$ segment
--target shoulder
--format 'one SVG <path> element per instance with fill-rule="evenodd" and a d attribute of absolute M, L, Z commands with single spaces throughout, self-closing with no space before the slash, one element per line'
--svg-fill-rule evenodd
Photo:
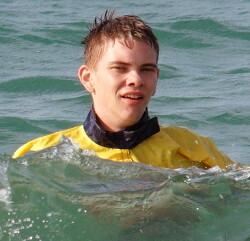
<path fill-rule="evenodd" d="M 170 135 L 190 135 L 195 136 L 196 134 L 196 136 L 199 135 L 190 129 L 186 127 L 178 126 L 160 126 L 160 130 L 164 132 L 169 134 Z"/>
<path fill-rule="evenodd" d="M 209 137 L 197 134 L 197 133 L 185 127 L 169 126 L 161 127 L 161 131 L 172 138 L 179 146 L 179 153 L 195 161 L 201 161 L 210 167 L 214 166 L 218 166 L 222 168 L 226 168 L 230 164 L 234 163 L 230 158 L 223 153 L 219 151 L 213 141 Z"/>
<path fill-rule="evenodd" d="M 161 126 L 160 129 L 160 131 L 166 134 L 176 141 L 177 143 L 182 144 L 186 143 L 188 142 L 189 144 L 194 143 L 197 145 L 199 142 L 200 141 L 211 141 L 208 137 L 201 135 L 190 129 L 186 127 L 178 126 Z"/>
<path fill-rule="evenodd" d="M 189 128 L 177 126 L 161 126 L 161 132 L 165 133 L 167 135 L 176 142 L 183 151 L 186 150 L 185 152 L 192 150 L 192 152 L 197 152 L 205 154 L 202 150 L 204 150 L 204 140 L 209 138 L 200 135 L 189 129 Z"/>
<path fill-rule="evenodd" d="M 209 146 L 211 149 L 211 147 L 215 148 L 215 146 L 213 142 L 208 137 L 200 135 L 194 131 L 186 127 L 176 126 L 161 126 L 161 131 L 169 136 L 184 149 L 191 150 L 195 151 L 196 149 L 200 153 Z"/>
<path fill-rule="evenodd" d="M 79 138 L 79 136 L 82 136 L 84 132 L 83 130 L 83 126 L 81 125 L 75 127 L 60 131 L 47 135 L 37 138 L 26 143 L 20 147 L 14 152 L 13 157 L 13 158 L 17 158 L 25 154 L 30 151 L 38 151 L 43 149 L 49 147 L 56 145 L 60 140 L 62 136 L 63 135 L 74 140 L 75 138 Z"/>

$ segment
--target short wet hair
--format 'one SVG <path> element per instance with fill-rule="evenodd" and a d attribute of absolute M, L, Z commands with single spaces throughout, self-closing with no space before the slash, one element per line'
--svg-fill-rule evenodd
<path fill-rule="evenodd" d="M 159 50 L 159 46 L 157 38 L 154 34 L 151 27 L 147 25 L 145 21 L 141 20 L 138 16 L 132 15 L 126 15 L 118 17 L 115 17 L 115 11 L 110 11 L 108 10 L 99 18 L 96 17 L 93 23 L 92 27 L 89 28 L 89 33 L 84 39 L 81 43 L 86 45 L 85 46 L 84 56 L 85 64 L 91 68 L 95 67 L 98 61 L 104 52 L 106 48 L 106 43 L 110 40 L 114 41 L 117 40 L 129 47 L 129 40 L 140 40 L 145 42 L 151 46 L 156 52 L 157 60 L 158 62 Z"/>

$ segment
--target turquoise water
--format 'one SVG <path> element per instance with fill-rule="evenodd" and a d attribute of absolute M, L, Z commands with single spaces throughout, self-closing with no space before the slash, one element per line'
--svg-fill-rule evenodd
<path fill-rule="evenodd" d="M 231 1 L 201 1 L 195 0 L 179 1 L 111 1 L 67 1 L 29 0 L 17 1 L 1 0 L 0 5 L 0 55 L 1 59 L 0 80 L 0 240 L 187 240 L 227 240 L 244 241 L 250 239 L 249 217 L 250 205 L 250 171 L 246 168 L 224 172 L 215 168 L 209 171 L 202 171 L 197 169 L 179 170 L 159 169 L 136 164 L 115 163 L 101 160 L 80 151 L 65 140 L 57 147 L 16 160 L 11 159 L 11 153 L 20 145 L 33 138 L 82 123 L 91 105 L 91 100 L 78 82 L 76 73 L 82 62 L 83 49 L 80 43 L 94 17 L 106 9 L 115 8 L 119 14 L 136 14 L 146 20 L 154 29 L 160 43 L 161 50 L 159 64 L 161 71 L 157 92 L 153 98 L 149 107 L 151 116 L 158 116 L 161 124 L 186 126 L 201 134 L 211 137 L 220 149 L 233 159 L 246 165 L 250 165 L 249 135 L 250 131 L 250 81 L 250 4 L 249 0 Z"/>

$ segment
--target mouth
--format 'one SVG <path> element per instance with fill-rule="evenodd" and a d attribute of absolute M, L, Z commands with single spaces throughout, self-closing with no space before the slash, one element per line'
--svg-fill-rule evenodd
<path fill-rule="evenodd" d="M 129 94 L 122 96 L 122 98 L 125 98 L 137 100 L 143 99 L 143 96 L 139 95 Z"/>

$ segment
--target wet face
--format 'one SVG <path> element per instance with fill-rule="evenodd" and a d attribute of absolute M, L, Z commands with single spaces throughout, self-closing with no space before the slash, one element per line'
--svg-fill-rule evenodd
<path fill-rule="evenodd" d="M 142 116 L 152 95 L 154 95 L 159 73 L 157 66 L 157 56 L 155 50 L 145 42 L 136 40 L 128 47 L 118 41 L 113 42 L 111 41 L 107 43 L 106 50 L 101 57 L 94 68 L 89 68 L 85 65 L 80 68 L 78 74 L 82 83 L 92 96 L 94 108 L 98 118 L 105 129 L 112 131 L 119 131 L 138 122 Z"/>

